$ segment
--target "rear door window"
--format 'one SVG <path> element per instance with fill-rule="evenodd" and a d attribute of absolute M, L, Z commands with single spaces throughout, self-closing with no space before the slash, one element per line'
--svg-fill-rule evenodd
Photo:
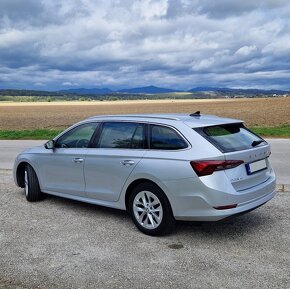
<path fill-rule="evenodd" d="M 261 138 L 252 132 L 248 129 L 241 123 L 234 124 L 229 124 L 212 126 L 201 128 L 194 129 L 203 136 L 223 152 L 231 152 L 249 149 L 254 147 L 263 145 L 267 144 L 266 141 Z"/>
<path fill-rule="evenodd" d="M 150 149 L 167 150 L 176 150 L 183 149 L 187 147 L 187 144 L 183 138 L 173 129 L 169 127 L 158 125 L 151 125 L 150 134 Z"/>
<path fill-rule="evenodd" d="M 99 148 L 109 148 L 130 149 L 143 149 L 144 145 L 144 124 L 125 122 L 107 122 L 103 123 L 97 146 Z"/>

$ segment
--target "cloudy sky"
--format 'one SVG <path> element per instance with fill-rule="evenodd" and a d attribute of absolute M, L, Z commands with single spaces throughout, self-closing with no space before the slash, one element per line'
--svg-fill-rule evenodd
<path fill-rule="evenodd" d="M 181 89 L 187 89 L 197 86 L 211 86 L 243 88 L 290 89 L 290 0 L 284 0 L 146 0 L 20 0 L 0 0 L 0 88 L 22 88 L 50 90 L 83 87 L 103 87 L 118 88 L 151 85 Z"/>

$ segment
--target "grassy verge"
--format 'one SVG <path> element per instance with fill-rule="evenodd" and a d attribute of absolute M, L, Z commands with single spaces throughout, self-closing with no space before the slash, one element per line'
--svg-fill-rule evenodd
<path fill-rule="evenodd" d="M 0 139 L 19 140 L 26 140 L 24 139 L 31 140 L 47 140 L 51 139 L 61 132 L 63 130 L 49 129 L 38 129 L 34 130 L 0 130 Z"/>
<path fill-rule="evenodd" d="M 55 129 L 37 129 L 35 130 L 0 130 L 0 139 L 5 140 L 3 139 L 16 140 L 26 139 L 35 140 L 47 140 L 51 139 L 61 132 L 63 130 Z M 264 137 L 273 137 L 290 138 L 290 125 L 282 125 L 275 127 L 252 127 L 251 130 L 255 132 L 255 133 Z"/>
<path fill-rule="evenodd" d="M 274 127 L 252 127 L 251 130 L 257 134 L 262 136 L 265 137 L 277 137 L 286 138 L 290 138 L 290 126 L 288 123 L 287 125 L 283 125 Z"/>

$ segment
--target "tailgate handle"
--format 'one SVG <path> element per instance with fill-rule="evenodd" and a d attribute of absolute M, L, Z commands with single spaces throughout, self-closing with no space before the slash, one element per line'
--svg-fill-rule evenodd
<path fill-rule="evenodd" d="M 125 166 L 130 166 L 135 164 L 136 163 L 132 160 L 124 160 L 120 162 L 122 163 L 120 164 L 123 164 Z"/>
<path fill-rule="evenodd" d="M 75 158 L 72 160 L 76 163 L 83 163 L 84 159 L 82 158 Z"/>

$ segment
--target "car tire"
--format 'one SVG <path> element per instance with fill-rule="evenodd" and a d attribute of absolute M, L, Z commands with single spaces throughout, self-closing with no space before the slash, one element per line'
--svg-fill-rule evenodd
<path fill-rule="evenodd" d="M 42 198 L 42 194 L 40 188 L 38 179 L 36 174 L 34 170 L 31 165 L 27 164 L 24 173 L 24 190 L 27 201 L 31 202 L 35 202 L 41 200 Z"/>
<path fill-rule="evenodd" d="M 168 234 L 173 230 L 175 223 L 170 203 L 162 190 L 158 186 L 154 184 L 149 182 L 145 182 L 138 185 L 134 188 L 129 198 L 129 210 L 132 220 L 139 230 L 148 235 L 154 236 L 158 236 Z"/>

